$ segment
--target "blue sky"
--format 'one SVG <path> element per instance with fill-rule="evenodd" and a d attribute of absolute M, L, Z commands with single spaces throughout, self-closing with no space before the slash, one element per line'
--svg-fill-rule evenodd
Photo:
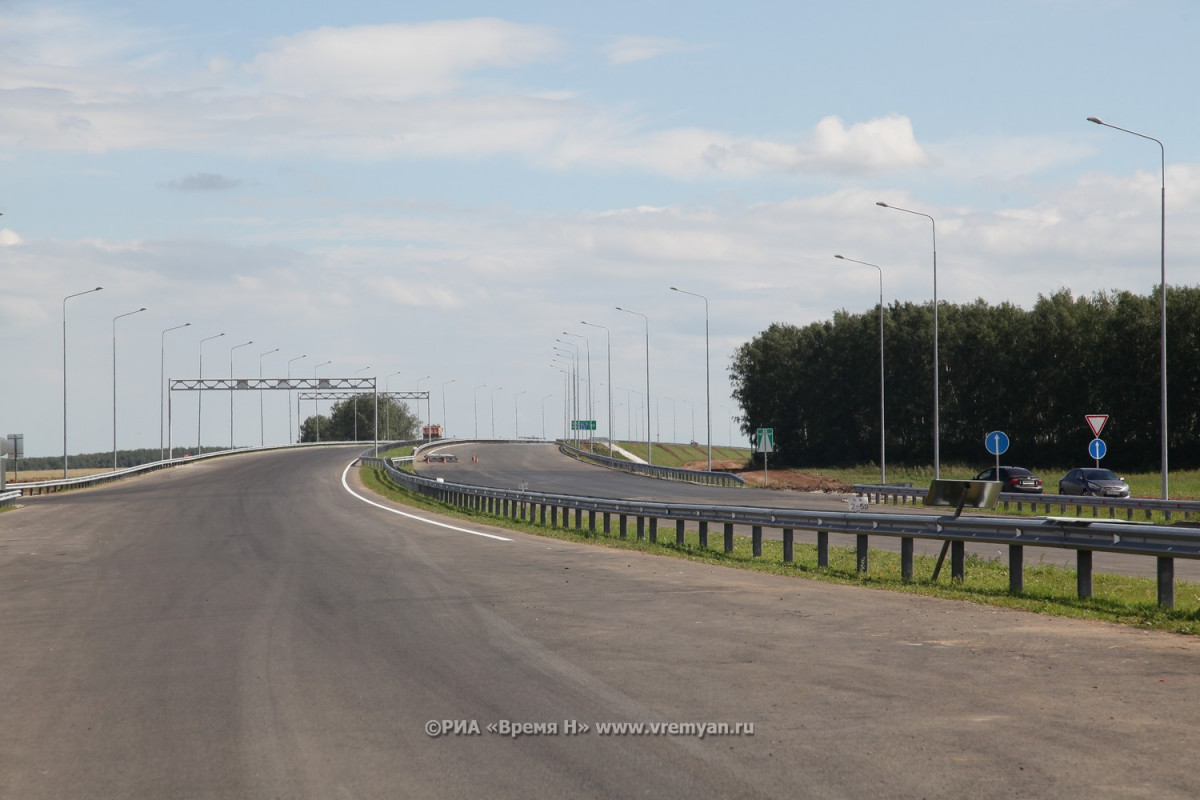
<path fill-rule="evenodd" d="M 68 304 L 69 450 L 83 453 L 112 447 L 112 326 L 118 326 L 118 446 L 157 446 L 160 357 L 170 377 L 196 377 L 202 337 L 227 334 L 204 346 L 205 374 L 279 375 L 295 356 L 293 374 L 351 375 L 366 366 L 392 389 L 433 389 L 433 417 L 458 435 L 491 434 L 494 402 L 497 435 L 561 433 L 563 378 L 550 364 L 563 330 L 587 335 L 601 433 L 606 426 L 606 338 L 583 319 L 611 329 L 617 436 L 644 437 L 645 342 L 641 320 L 614 310 L 622 305 L 650 316 L 651 428 L 657 440 L 704 438 L 704 323 L 702 302 L 667 290 L 674 285 L 710 298 L 714 439 L 726 442 L 734 414 L 725 371 L 734 349 L 773 322 L 804 323 L 874 307 L 878 274 L 832 260 L 834 252 L 883 266 L 886 300 L 928 302 L 932 285 L 929 225 L 876 206 L 879 199 L 937 219 L 939 298 L 1032 304 L 1040 294 L 1125 289 L 1147 293 L 1158 283 L 1159 151 L 1155 143 L 1085 122 L 1088 115 L 1159 138 L 1166 144 L 1168 281 L 1193 286 L 1200 253 L 1196 3 L 1119 1 L 755 3 L 173 3 L 108 1 L 64 4 L 0 2 L 0 331 L 7 376 L 0 394 L 0 433 L 23 432 L 31 456 L 62 451 L 62 297 L 101 284 L 105 286 Z M 257 398 L 237 397 L 236 443 L 287 440 L 286 406 L 271 397 L 260 434 Z M 205 443 L 228 441 L 229 413 L 226 400 L 205 404 Z M 194 444 L 196 426 L 179 423 L 176 440 Z M 196 415 L 193 397 L 179 397 L 179 416 Z"/>

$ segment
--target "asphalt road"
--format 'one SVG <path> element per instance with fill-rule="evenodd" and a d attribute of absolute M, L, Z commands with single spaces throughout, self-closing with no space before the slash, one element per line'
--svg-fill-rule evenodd
<path fill-rule="evenodd" d="M 845 495 L 745 487 L 737 488 L 710 487 L 644 477 L 584 463 L 561 453 L 554 444 L 449 443 L 436 449 L 459 454 L 458 463 L 417 464 L 419 474 L 467 484 L 513 489 L 526 482 L 531 490 L 574 495 L 654 501 L 848 512 Z M 1093 554 L 1093 570 L 1097 573 L 1120 574 L 1155 579 L 1157 566 L 1155 558 L 1097 552 Z M 1060 548 L 1025 546 L 1024 559 L 1027 566 L 1046 564 L 1075 569 L 1076 551 Z M 968 541 L 965 552 L 986 559 L 997 559 L 1007 564 L 1007 547 Z M 1175 574 L 1178 581 L 1200 582 L 1200 561 L 1181 558 L 1175 560 Z M 915 506 L 875 506 L 871 508 L 901 514 L 927 514 L 947 513 L 951 510 Z M 900 539 L 881 535 L 870 538 L 871 548 L 899 553 Z M 914 552 L 935 557 L 941 549 L 940 541 L 915 539 Z M 833 534 L 830 545 L 854 548 L 854 536 Z M 795 542 L 815 545 L 816 533 L 796 529 Z M 765 538 L 782 539 L 781 530 L 764 527 Z M 750 536 L 748 526 L 734 526 L 737 535 Z"/>
<path fill-rule="evenodd" d="M 1199 787 L 1192 761 L 1200 695 L 1200 643 L 1194 639 L 859 588 L 812 583 L 412 516 L 342 481 L 353 450 L 329 449 L 246 455 L 201 462 L 113 485 L 34 499 L 0 518 L 0 798 L 357 798 L 1124 797 L 1194 797 Z M 599 735 L 600 723 L 753 723 L 753 736 Z M 558 732 L 516 737 L 486 730 L 502 722 L 557 724 Z M 480 734 L 428 736 L 429 720 L 449 720 Z M 590 730 L 565 734 L 567 720 Z"/>

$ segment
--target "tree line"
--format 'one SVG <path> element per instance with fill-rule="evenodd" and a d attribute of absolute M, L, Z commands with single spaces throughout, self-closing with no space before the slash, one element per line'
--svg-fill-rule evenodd
<path fill-rule="evenodd" d="M 1084 420 L 1086 414 L 1109 414 L 1102 436 L 1109 448 L 1103 465 L 1122 470 L 1151 470 L 1160 466 L 1160 302 L 1158 289 L 1146 297 L 1122 290 L 1077 298 L 1065 289 L 1039 298 L 1029 311 L 1007 303 L 938 304 L 941 461 L 990 464 L 983 437 L 992 430 L 1003 430 L 1012 442 L 1004 462 L 1057 467 L 1091 463 L 1086 447 L 1093 437 Z M 777 322 L 737 350 L 730 363 L 735 397 L 744 411 L 740 428 L 750 438 L 758 427 L 774 428 L 777 452 L 771 463 L 805 466 L 877 463 L 879 455 L 879 306 L 861 315 L 839 310 L 831 319 L 801 327 Z M 917 466 L 933 463 L 933 305 L 894 302 L 883 310 L 886 451 L 888 463 Z M 1169 449 L 1171 469 L 1200 467 L 1200 369 L 1200 287 L 1167 288 Z"/>
<path fill-rule="evenodd" d="M 370 394 L 334 402 L 328 415 L 317 414 L 307 417 L 301 424 L 301 442 L 334 441 L 373 441 L 375 437 L 375 425 L 376 411 L 374 399 Z M 379 397 L 379 436 L 381 440 L 408 440 L 417 438 L 419 421 L 406 405 L 401 404 L 389 397 Z"/>

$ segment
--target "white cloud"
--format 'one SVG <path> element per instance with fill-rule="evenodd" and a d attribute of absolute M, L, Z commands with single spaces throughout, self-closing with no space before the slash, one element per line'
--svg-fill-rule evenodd
<path fill-rule="evenodd" d="M 550 58 L 559 50 L 555 36 L 543 27 L 522 25 L 497 19 L 472 19 L 411 24 L 392 24 L 319 29 L 273 40 L 268 50 L 255 58 L 248 68 L 251 73 L 261 75 L 272 91 L 347 96 L 366 96 L 396 99 L 443 94 L 459 88 L 466 73 L 488 67 L 513 67 Z"/>
<path fill-rule="evenodd" d="M 663 55 L 700 49 L 695 45 L 691 45 L 676 39 L 661 37 L 639 36 L 630 35 L 620 37 L 608 43 L 604 49 L 611 64 L 622 65 L 647 60 Z"/>

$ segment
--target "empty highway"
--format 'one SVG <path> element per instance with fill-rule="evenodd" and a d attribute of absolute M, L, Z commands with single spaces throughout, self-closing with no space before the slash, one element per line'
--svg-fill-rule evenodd
<path fill-rule="evenodd" d="M 26 500 L 0 520 L 0 798 L 371 798 L 1148 797 L 1194 797 L 1197 791 L 1191 744 L 1200 732 L 1200 645 L 1196 639 L 860 588 L 815 583 L 549 539 L 436 517 L 380 501 L 357 484 L 351 448 L 246 454 L 201 462 L 98 488 Z M 655 731 L 602 730 L 612 722 L 662 726 Z"/>

